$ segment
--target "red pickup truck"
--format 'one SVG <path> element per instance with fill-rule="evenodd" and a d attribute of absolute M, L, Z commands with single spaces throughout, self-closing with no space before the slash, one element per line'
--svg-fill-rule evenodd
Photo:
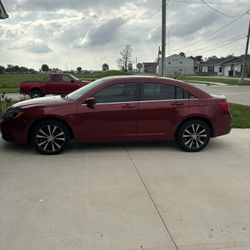
<path fill-rule="evenodd" d="M 31 98 L 41 97 L 46 95 L 47 94 L 67 94 L 74 91 L 79 88 L 88 84 L 90 82 L 88 81 L 82 81 L 70 74 L 58 73 L 60 74 L 50 74 L 49 76 L 49 80 L 47 81 L 24 81 L 20 83 L 20 93 L 22 94 L 26 94 L 30 95 Z"/>

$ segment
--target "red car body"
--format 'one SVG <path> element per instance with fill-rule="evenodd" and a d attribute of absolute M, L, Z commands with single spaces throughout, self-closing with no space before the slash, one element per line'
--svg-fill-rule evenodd
<path fill-rule="evenodd" d="M 64 137 L 57 140 L 66 140 L 73 139 L 79 142 L 116 141 L 161 140 L 169 140 L 176 139 L 185 151 L 198 151 L 205 147 L 210 138 L 227 134 L 231 131 L 232 122 L 228 104 L 225 97 L 211 95 L 189 84 L 168 78 L 133 76 L 111 77 L 100 79 L 64 97 L 58 96 L 39 98 L 18 103 L 12 106 L 3 117 L 1 124 L 2 139 L 20 144 L 35 143 L 38 150 L 43 153 L 53 154 L 61 152 L 66 144 L 58 152 L 51 147 L 49 152 L 43 152 L 38 145 L 44 143 L 38 138 L 46 137 L 48 141 L 48 148 L 52 139 L 52 127 L 56 131 L 61 123 L 62 131 L 66 131 Z M 34 138 L 38 130 L 40 135 Z M 58 135 L 63 133 L 58 131 Z M 201 146 L 196 148 L 196 144 Z"/>
<path fill-rule="evenodd" d="M 32 98 L 44 96 L 48 94 L 68 94 L 76 90 L 77 89 L 82 87 L 89 83 L 89 81 L 81 81 L 72 75 L 70 74 L 57 73 L 59 74 L 50 74 L 49 76 L 49 80 L 47 81 L 24 81 L 20 83 L 20 93 L 30 95 Z"/>

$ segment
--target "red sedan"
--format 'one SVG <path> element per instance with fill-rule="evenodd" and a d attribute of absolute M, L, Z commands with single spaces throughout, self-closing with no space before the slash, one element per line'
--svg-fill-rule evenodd
<path fill-rule="evenodd" d="M 57 154 L 63 151 L 71 140 L 82 142 L 117 141 L 162 140 L 175 140 L 184 151 L 195 152 L 202 150 L 208 143 L 210 138 L 228 134 L 231 129 L 232 122 L 228 104 L 225 97 L 208 94 L 186 83 L 168 78 L 135 76 L 121 76 L 119 77 L 109 77 L 97 80 L 77 90 L 66 96 L 57 96 L 41 98 L 20 102 L 10 107 L 2 117 L 1 130 L 3 139 L 14 143 L 34 145 L 39 152 L 45 154 Z"/>

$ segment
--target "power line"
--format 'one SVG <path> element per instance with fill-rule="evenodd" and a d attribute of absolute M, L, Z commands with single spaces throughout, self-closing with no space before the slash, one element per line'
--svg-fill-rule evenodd
<path fill-rule="evenodd" d="M 241 37 L 237 39 L 226 44 L 224 44 L 220 46 L 213 48 L 213 50 L 220 49 L 218 48 L 224 47 L 228 45 L 232 45 L 231 44 L 243 39 L 244 38 L 247 36 L 243 36 L 245 37 Z M 203 51 L 201 52 L 204 53 L 205 53 L 211 50 L 210 48 L 209 50 Z"/>
<path fill-rule="evenodd" d="M 189 44 L 186 46 L 182 47 L 178 49 L 175 49 L 174 52 L 182 50 L 192 46 L 195 44 L 205 40 L 209 37 L 210 37 L 224 29 L 231 25 L 247 14 L 249 13 L 247 12 L 243 14 L 239 17 L 231 21 L 227 24 L 223 26 L 217 30 L 213 32 L 198 40 Z"/>
<path fill-rule="evenodd" d="M 199 0 L 207 6 L 207 7 L 220 14 L 226 17 L 232 18 L 236 18 L 241 16 L 242 15 L 234 16 L 228 15 L 222 12 L 211 6 L 203 0 Z"/>
<path fill-rule="evenodd" d="M 217 48 L 219 48 L 225 46 L 229 44 L 228 42 L 230 42 L 230 44 L 235 42 L 236 41 L 240 40 L 246 37 L 246 35 L 241 35 L 243 36 L 238 37 L 240 36 L 233 37 L 224 41 L 211 46 L 210 46 L 193 51 L 190 50 L 190 53 L 194 52 L 203 53 L 211 50 L 211 49 L 213 50 Z"/>
<path fill-rule="evenodd" d="M 217 5 L 221 5 L 236 6 L 250 6 L 250 3 L 234 3 L 218 2 L 207 2 L 207 4 Z M 202 5 L 204 4 L 200 1 L 193 1 L 180 0 L 176 1 L 169 1 L 169 3 L 181 3 L 196 4 L 202 4 Z"/>

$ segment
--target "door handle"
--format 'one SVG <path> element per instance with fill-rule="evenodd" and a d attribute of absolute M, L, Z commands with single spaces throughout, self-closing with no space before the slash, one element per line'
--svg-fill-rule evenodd
<path fill-rule="evenodd" d="M 121 107 L 124 109 L 131 109 L 136 108 L 136 106 L 128 104 L 124 105 Z"/>
<path fill-rule="evenodd" d="M 185 104 L 182 102 L 174 102 L 170 104 L 173 106 L 183 106 Z"/>

